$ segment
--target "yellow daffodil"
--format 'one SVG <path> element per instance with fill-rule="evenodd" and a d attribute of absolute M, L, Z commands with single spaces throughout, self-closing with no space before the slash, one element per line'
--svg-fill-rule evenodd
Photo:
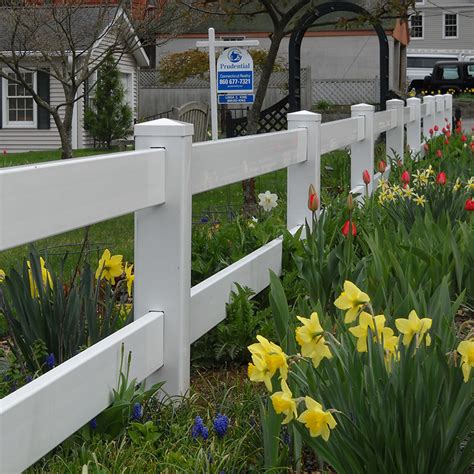
<path fill-rule="evenodd" d="M 393 186 L 392 189 L 394 195 L 402 196 L 403 195 L 403 191 L 401 187 L 397 184 Z"/>
<path fill-rule="evenodd" d="M 0 283 L 4 281 L 6 276 L 5 272 L 1 269 L 0 270 Z"/>
<path fill-rule="evenodd" d="M 134 280 L 135 276 L 132 274 L 133 268 L 133 264 L 131 265 L 130 266 L 127 262 L 125 265 L 125 270 L 124 268 L 126 283 L 127 287 L 127 291 L 130 296 L 132 295 L 132 287 Z"/>
<path fill-rule="evenodd" d="M 262 336 L 257 335 L 257 340 L 260 342 L 247 346 L 252 355 L 252 363 L 249 363 L 248 370 L 248 375 L 250 380 L 256 382 L 264 382 L 268 390 L 272 392 L 272 386 L 271 379 L 279 369 L 282 380 L 286 380 L 288 371 L 288 366 L 285 354 L 280 347 Z"/>
<path fill-rule="evenodd" d="M 40 267 L 42 282 L 45 288 L 48 284 L 51 289 L 53 284 L 50 272 L 47 269 L 43 257 L 40 257 Z M 39 297 L 39 292 L 38 288 L 34 279 L 30 261 L 27 261 L 28 274 L 30 290 L 32 298 Z"/>
<path fill-rule="evenodd" d="M 417 340 L 416 346 L 419 346 L 426 334 L 426 344 L 428 347 L 431 343 L 431 338 L 428 332 L 432 324 L 432 320 L 428 318 L 419 318 L 415 310 L 412 310 L 407 319 L 401 318 L 396 319 L 395 323 L 398 330 L 403 336 L 403 344 L 407 346 L 410 344 L 414 336 L 416 336 Z"/>
<path fill-rule="evenodd" d="M 402 188 L 403 194 L 404 197 L 408 199 L 412 199 L 410 198 L 414 195 L 413 190 L 410 186 L 407 185 L 406 187 Z"/>
<path fill-rule="evenodd" d="M 382 337 L 384 352 L 384 360 L 387 371 L 390 372 L 392 368 L 392 364 L 393 360 L 398 360 L 399 356 L 398 347 L 399 337 L 394 335 L 394 331 L 388 327 L 382 328 Z"/>
<path fill-rule="evenodd" d="M 301 352 L 302 356 L 311 358 L 315 368 L 317 368 L 324 357 L 330 359 L 332 356 L 323 335 L 324 331 L 320 324 L 318 314 L 314 311 L 309 318 L 297 317 L 303 326 L 296 328 L 296 339 L 301 348 Z"/>
<path fill-rule="evenodd" d="M 474 190 L 474 177 L 470 177 L 465 188 L 466 190 L 470 191 Z"/>
<path fill-rule="evenodd" d="M 413 200 L 417 205 L 424 207 L 424 206 L 426 202 L 426 198 L 422 195 L 421 196 L 415 193 L 414 192 L 413 197 L 414 195 Z"/>
<path fill-rule="evenodd" d="M 355 285 L 351 282 L 346 280 L 344 283 L 344 290 L 334 303 L 337 308 L 344 310 L 348 310 L 345 315 L 345 323 L 348 324 L 352 322 L 356 319 L 359 312 L 370 300 L 369 296 L 363 292 Z"/>
<path fill-rule="evenodd" d="M 370 314 L 362 310 L 359 320 L 359 325 L 351 328 L 349 330 L 357 339 L 357 352 L 367 352 L 367 344 L 368 330 L 370 328 L 374 341 L 381 341 L 383 328 L 385 323 L 385 315 L 378 315 L 374 317 Z"/>
<path fill-rule="evenodd" d="M 305 398 L 306 410 L 298 417 L 298 421 L 304 424 L 309 431 L 312 437 L 322 436 L 322 437 L 326 442 L 329 438 L 330 434 L 330 429 L 334 429 L 337 424 L 332 414 L 328 411 L 323 411 L 322 405 L 314 400 L 310 397 L 306 396 Z"/>
<path fill-rule="evenodd" d="M 276 392 L 270 396 L 274 409 L 277 414 L 282 414 L 286 415 L 281 424 L 287 424 L 293 419 L 297 417 L 297 410 L 296 401 L 292 399 L 292 394 L 285 380 L 281 380 L 281 385 L 282 391 Z"/>
<path fill-rule="evenodd" d="M 427 169 L 425 170 L 424 175 L 428 177 L 433 176 L 435 175 L 435 171 L 432 166 L 433 165 L 429 165 Z"/>
<path fill-rule="evenodd" d="M 111 256 L 110 250 L 105 249 L 99 261 L 95 276 L 96 280 L 103 278 L 111 283 L 111 284 L 115 284 L 115 278 L 120 276 L 123 272 L 122 255 L 117 255 Z"/>
<path fill-rule="evenodd" d="M 384 190 L 390 186 L 388 182 L 385 178 L 381 177 L 378 183 L 378 188 L 382 188 L 382 190 Z"/>
<path fill-rule="evenodd" d="M 453 191 L 455 191 L 455 192 L 460 190 L 462 186 L 462 184 L 459 178 L 459 176 L 456 180 L 454 185 L 453 186 Z"/>
<path fill-rule="evenodd" d="M 463 374 L 464 382 L 468 382 L 469 380 L 471 368 L 474 367 L 474 339 L 470 339 L 472 340 L 462 341 L 458 346 L 457 351 L 461 356 L 461 367 Z"/>
<path fill-rule="evenodd" d="M 398 196 L 392 190 L 388 190 L 387 192 L 387 196 L 386 196 L 388 201 L 393 202 L 396 200 L 396 196 Z"/>

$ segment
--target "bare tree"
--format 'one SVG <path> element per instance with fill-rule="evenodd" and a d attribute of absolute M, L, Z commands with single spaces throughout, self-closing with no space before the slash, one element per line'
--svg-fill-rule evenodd
<path fill-rule="evenodd" d="M 130 3 L 120 0 L 112 4 L 102 0 L 93 6 L 86 0 L 70 0 L 60 4 L 39 6 L 34 2 L 22 3 L 16 6 L 0 8 L 0 75 L 21 92 L 27 92 L 38 106 L 38 112 L 52 116 L 60 136 L 62 147 L 62 158 L 70 158 L 72 154 L 72 129 L 75 104 L 93 89 L 96 72 L 107 59 L 112 57 L 118 62 L 124 54 L 136 52 L 146 45 L 155 43 L 159 32 L 161 43 L 167 40 L 183 29 L 186 19 L 178 4 L 172 1 L 167 3 L 166 9 L 155 9 L 151 12 L 131 12 L 125 7 Z M 34 73 L 48 76 L 61 84 L 64 95 L 62 103 L 53 103 L 35 85 L 32 79 Z"/>

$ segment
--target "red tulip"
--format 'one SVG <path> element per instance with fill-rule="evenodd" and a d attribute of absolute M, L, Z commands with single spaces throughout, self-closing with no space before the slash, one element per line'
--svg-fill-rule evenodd
<path fill-rule="evenodd" d="M 434 133 L 432 128 L 429 129 L 429 134 L 432 135 L 434 134 L 432 133 Z"/>
<path fill-rule="evenodd" d="M 341 230 L 343 235 L 346 237 L 348 236 L 350 227 L 350 222 L 348 219 L 344 224 Z M 356 236 L 357 231 L 354 222 L 352 222 L 352 235 L 355 236 Z"/>
<path fill-rule="evenodd" d="M 449 130 L 446 134 L 446 137 L 449 138 L 451 137 L 451 133 Z"/>
<path fill-rule="evenodd" d="M 443 127 L 442 129 L 442 133 L 445 134 L 446 132 L 446 128 Z"/>
<path fill-rule="evenodd" d="M 384 160 L 381 160 L 378 165 L 378 171 L 383 174 L 385 171 L 387 166 Z"/>
<path fill-rule="evenodd" d="M 467 140 L 467 136 L 463 134 L 462 133 L 461 140 L 462 142 L 466 142 Z"/>
<path fill-rule="evenodd" d="M 451 126 L 449 123 L 446 125 L 447 130 L 450 130 Z"/>
<path fill-rule="evenodd" d="M 410 182 L 410 174 L 406 170 L 402 173 L 401 178 L 402 183 L 407 184 Z"/>
<path fill-rule="evenodd" d="M 439 129 L 438 125 L 435 125 L 434 127 L 434 131 L 436 131 L 436 133 Z"/>
<path fill-rule="evenodd" d="M 468 198 L 466 201 L 465 206 L 465 210 L 468 211 L 473 211 L 474 209 L 474 200 L 472 198 Z"/>
<path fill-rule="evenodd" d="M 319 201 L 318 196 L 315 190 L 313 185 L 312 184 L 309 186 L 308 197 L 308 209 L 313 212 L 317 211 L 319 208 Z"/>
<path fill-rule="evenodd" d="M 367 185 L 371 182 L 371 178 L 369 173 L 367 169 L 365 169 L 362 174 L 363 182 Z"/>
<path fill-rule="evenodd" d="M 436 152 L 436 155 L 438 158 L 442 158 L 442 151 L 438 149 Z"/>
<path fill-rule="evenodd" d="M 429 145 L 425 143 L 423 146 L 425 152 L 428 153 L 429 151 Z"/>
<path fill-rule="evenodd" d="M 436 182 L 437 184 L 444 185 L 446 184 L 446 174 L 445 172 L 441 172 L 437 175 Z"/>
<path fill-rule="evenodd" d="M 445 145 L 449 145 L 449 141 L 447 138 L 444 142 Z"/>

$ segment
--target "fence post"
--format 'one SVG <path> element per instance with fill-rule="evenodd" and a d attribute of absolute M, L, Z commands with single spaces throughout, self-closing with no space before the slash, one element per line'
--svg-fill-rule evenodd
<path fill-rule="evenodd" d="M 135 212 L 135 254 L 134 311 L 135 317 L 141 317 L 151 311 L 164 311 L 164 341 L 157 341 L 157 344 L 164 344 L 164 365 L 159 371 L 152 374 L 147 385 L 160 381 L 165 381 L 165 391 L 172 395 L 184 394 L 189 387 L 190 353 L 189 329 L 190 323 L 191 253 L 192 198 L 191 189 L 191 160 L 193 125 L 166 119 L 160 119 L 135 125 L 136 149 L 162 148 L 166 149 L 165 174 L 165 204 Z"/>
<path fill-rule="evenodd" d="M 442 134 L 442 129 L 445 125 L 444 118 L 444 111 L 445 105 L 444 96 L 440 94 L 436 94 L 438 95 L 435 95 L 435 123 L 438 127 L 438 131 L 435 131 L 435 135 L 439 135 Z"/>
<path fill-rule="evenodd" d="M 423 100 L 424 104 L 426 104 L 426 116 L 423 117 L 423 134 L 425 141 L 429 140 L 431 137 L 430 130 L 433 130 L 435 123 L 435 98 L 432 96 L 425 96 Z"/>
<path fill-rule="evenodd" d="M 362 175 L 365 169 L 368 171 L 371 178 L 371 182 L 368 186 L 369 195 L 372 193 L 374 169 L 374 120 L 375 106 L 366 104 L 359 104 L 351 106 L 351 117 L 364 117 L 364 139 L 356 142 L 351 145 L 351 190 L 354 190 L 357 186 L 364 185 Z"/>
<path fill-rule="evenodd" d="M 307 207 L 308 199 L 308 189 L 311 183 L 316 191 L 319 199 L 321 198 L 320 189 L 321 161 L 321 156 L 320 152 L 321 146 L 321 115 L 303 110 L 298 112 L 290 113 L 287 116 L 289 130 L 300 128 L 305 128 L 307 131 L 307 142 L 306 161 L 290 166 L 287 173 L 287 228 L 291 229 L 299 225 L 303 225 L 306 220 L 311 223 L 312 213 Z"/>
<path fill-rule="evenodd" d="M 403 164 L 404 158 L 404 149 L 405 151 L 404 142 L 404 101 L 399 99 L 391 99 L 386 102 L 386 110 L 394 110 L 396 115 L 396 127 L 386 132 L 386 153 L 390 160 L 395 160 L 400 159 Z"/>
<path fill-rule="evenodd" d="M 407 106 L 414 109 L 415 121 L 407 123 L 407 142 L 410 152 L 412 156 L 420 152 L 421 142 L 421 100 L 418 98 L 408 98 L 407 101 Z"/>
<path fill-rule="evenodd" d="M 442 125 L 446 127 L 447 124 L 452 124 L 452 118 L 453 114 L 452 109 L 452 95 L 448 93 L 444 95 L 445 103 L 445 112 L 446 124 Z"/>

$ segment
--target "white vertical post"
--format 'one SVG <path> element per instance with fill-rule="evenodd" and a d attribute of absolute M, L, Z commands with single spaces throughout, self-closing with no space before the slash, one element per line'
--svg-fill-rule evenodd
<path fill-rule="evenodd" d="M 166 149 L 165 176 L 165 204 L 135 212 L 135 280 L 134 313 L 137 318 L 151 311 L 164 311 L 164 367 L 150 377 L 150 383 L 166 380 L 165 389 L 171 395 L 184 394 L 189 387 L 190 349 L 189 327 L 190 323 L 191 228 L 192 206 L 191 179 L 191 160 L 193 125 L 166 119 L 161 119 L 135 125 L 136 149 L 161 148 Z"/>
<path fill-rule="evenodd" d="M 211 134 L 212 140 L 218 140 L 218 135 L 217 92 L 216 58 L 215 33 L 214 28 L 208 28 L 209 50 L 209 57 L 210 79 L 210 93 L 211 115 Z"/>
<path fill-rule="evenodd" d="M 448 93 L 444 95 L 445 101 L 445 116 L 447 120 L 446 123 L 450 125 L 450 128 L 452 125 L 452 119 L 453 115 L 452 110 L 452 95 Z"/>
<path fill-rule="evenodd" d="M 306 161 L 289 167 L 287 177 L 287 228 L 291 229 L 299 225 L 303 225 L 306 220 L 311 223 L 312 213 L 307 207 L 308 199 L 308 190 L 310 185 L 313 185 L 317 193 L 319 199 L 321 199 L 320 188 L 321 162 L 321 114 L 304 111 L 301 111 L 288 114 L 288 129 L 305 128 L 307 131 L 307 157 Z"/>
<path fill-rule="evenodd" d="M 386 106 L 387 110 L 394 110 L 396 115 L 396 127 L 386 132 L 386 153 L 390 160 L 395 160 L 400 159 L 403 164 L 404 158 L 404 101 L 399 99 L 391 99 L 386 102 Z"/>
<path fill-rule="evenodd" d="M 420 152 L 421 140 L 421 100 L 418 98 L 408 98 L 407 101 L 407 106 L 414 110 L 415 120 L 407 124 L 407 141 L 408 147 L 412 157 Z"/>
<path fill-rule="evenodd" d="M 351 145 L 351 190 L 360 185 L 364 185 L 362 175 L 365 169 L 368 171 L 371 178 L 371 181 L 368 187 L 369 194 L 372 193 L 374 169 L 374 120 L 375 106 L 366 104 L 360 104 L 351 106 L 351 117 L 364 117 L 364 139 L 356 142 Z"/>
<path fill-rule="evenodd" d="M 435 95 L 435 126 L 437 125 L 439 130 L 435 131 L 435 135 L 439 135 L 442 134 L 442 129 L 445 125 L 444 118 L 444 96 L 440 94 L 436 94 L 438 95 Z"/>
<path fill-rule="evenodd" d="M 434 129 L 435 121 L 435 98 L 432 96 L 425 96 L 423 100 L 424 104 L 426 104 L 426 115 L 423 119 L 423 133 L 425 140 L 428 140 L 432 137 L 429 131 Z"/>

